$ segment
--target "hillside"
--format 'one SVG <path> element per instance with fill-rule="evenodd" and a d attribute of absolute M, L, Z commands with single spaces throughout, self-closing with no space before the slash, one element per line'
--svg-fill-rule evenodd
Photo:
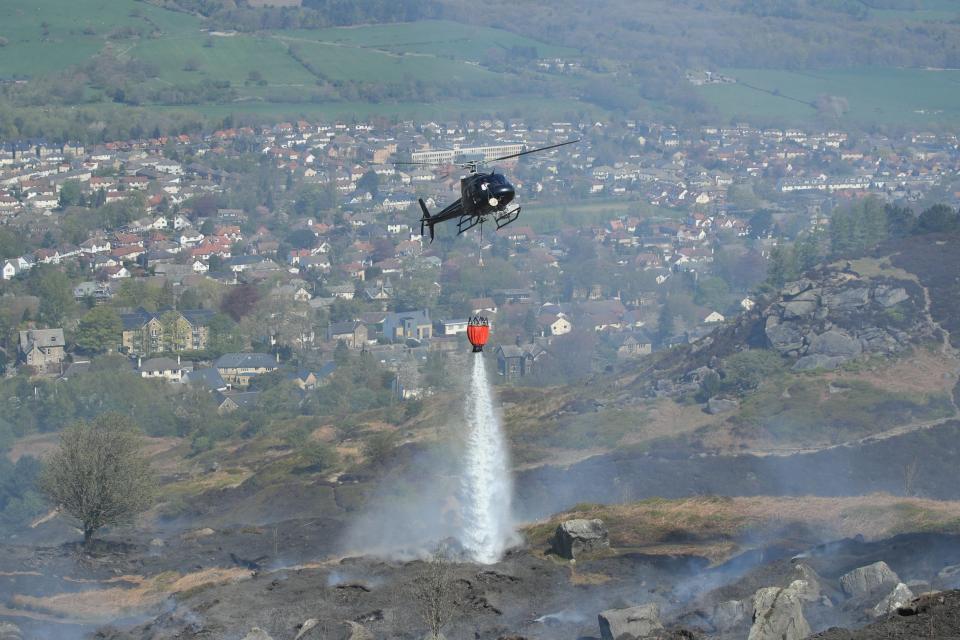
<path fill-rule="evenodd" d="M 112 107 L 128 118 L 144 118 L 149 127 L 236 115 L 245 119 L 385 115 L 456 118 L 463 113 L 493 113 L 560 118 L 583 113 L 660 117 L 683 121 L 713 121 L 746 118 L 763 123 L 845 126 L 887 125 L 933 127 L 957 122 L 956 47 L 929 48 L 929 38 L 958 42 L 954 10 L 934 0 L 875 10 L 859 3 L 803 2 L 788 11 L 776 3 L 710 3 L 645 2 L 641 8 L 606 2 L 585 15 L 569 3 L 527 6 L 519 13 L 508 3 L 495 3 L 482 13 L 457 0 L 385 11 L 375 3 L 360 3 L 350 15 L 331 3 L 307 3 L 297 9 L 235 7 L 234 3 L 151 3 L 134 0 L 77 0 L 64 10 L 53 0 L 24 4 L 3 0 L 0 10 L 6 17 L 0 27 L 0 106 L 14 119 L 40 104 L 55 109 L 5 135 L 29 136 L 60 123 L 57 106 Z M 721 73 L 733 82 L 692 82 L 703 70 Z M 760 30 L 770 34 L 768 41 L 748 37 Z"/>

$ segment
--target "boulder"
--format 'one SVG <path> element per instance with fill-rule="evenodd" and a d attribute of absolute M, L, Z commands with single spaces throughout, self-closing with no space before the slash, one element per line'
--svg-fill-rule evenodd
<path fill-rule="evenodd" d="M 801 300 L 797 299 L 783 304 L 783 319 L 802 319 L 812 316 L 819 306 L 815 299 L 811 300 Z"/>
<path fill-rule="evenodd" d="M 273 640 L 271 636 L 265 631 L 258 627 L 253 627 L 247 635 L 242 640 Z"/>
<path fill-rule="evenodd" d="M 574 559 L 581 554 L 595 551 L 609 547 L 609 535 L 606 527 L 601 519 L 574 519 L 562 522 L 557 528 L 552 543 L 552 550 L 561 557 L 569 559 Z"/>
<path fill-rule="evenodd" d="M 781 295 L 784 297 L 795 297 L 808 290 L 814 285 L 810 280 L 804 278 L 794 282 L 786 283 L 781 290 Z"/>
<path fill-rule="evenodd" d="M 811 630 L 803 614 L 801 597 L 791 588 L 771 587 L 759 589 L 753 597 L 753 622 L 747 640 L 801 640 L 811 634 Z"/>
<path fill-rule="evenodd" d="M 862 354 L 862 346 L 859 340 L 839 330 L 834 329 L 812 337 L 808 350 L 808 355 L 814 355 L 818 354 L 837 358 L 852 359 Z"/>
<path fill-rule="evenodd" d="M 745 624 L 748 619 L 748 614 L 746 604 L 741 600 L 731 600 L 716 604 L 713 609 L 711 617 L 711 623 L 715 630 L 722 632 L 730 631 Z"/>
<path fill-rule="evenodd" d="M 295 640 L 299 640 L 309 634 L 311 630 L 315 628 L 319 623 L 319 619 L 311 618 L 306 620 L 301 624 L 298 632 L 294 639 Z"/>
<path fill-rule="evenodd" d="M 782 353 L 801 349 L 804 345 L 804 333 L 798 324 L 791 322 L 772 323 L 768 321 L 765 330 L 768 339 L 774 349 Z"/>
<path fill-rule="evenodd" d="M 909 299 L 910 297 L 906 290 L 901 287 L 890 287 L 885 285 L 881 285 L 876 288 L 874 292 L 874 298 L 877 303 L 886 308 L 894 306 Z"/>
<path fill-rule="evenodd" d="M 840 577 L 840 581 L 844 592 L 851 597 L 859 597 L 864 596 L 885 585 L 893 586 L 898 584 L 900 580 L 896 573 L 882 560 L 875 563 L 855 569 Z"/>
<path fill-rule="evenodd" d="M 851 311 L 862 307 L 868 304 L 870 298 L 869 291 L 866 287 L 851 287 L 849 288 L 839 288 L 824 292 L 822 298 L 823 304 L 829 308 L 839 311 Z"/>
<path fill-rule="evenodd" d="M 350 627 L 351 634 L 347 640 L 375 640 L 374 635 L 367 629 L 359 623 L 352 621 L 347 621 L 344 623 Z M 442 634 L 436 637 L 429 633 L 425 638 L 425 640 L 443 640 Z"/>
<path fill-rule="evenodd" d="M 0 640 L 22 640 L 22 636 L 21 631 L 17 625 L 9 622 L 0 622 Z"/>
<path fill-rule="evenodd" d="M 908 605 L 914 599 L 915 595 L 906 584 L 899 582 L 896 587 L 873 608 L 872 613 L 873 617 L 882 617 L 899 609 Z"/>
<path fill-rule="evenodd" d="M 809 371 L 819 369 L 831 370 L 835 369 L 846 361 L 846 358 L 832 357 L 820 354 L 814 354 L 800 357 L 793 366 L 791 370 L 798 371 Z"/>
<path fill-rule="evenodd" d="M 654 634 L 664 629 L 660 621 L 660 612 L 659 605 L 653 603 L 622 609 L 615 609 L 604 611 L 598 615 L 598 619 L 602 640 L 637 640 Z"/>
<path fill-rule="evenodd" d="M 711 397 L 707 403 L 707 412 L 713 415 L 733 411 L 739 408 L 739 402 L 734 399 Z"/>
<path fill-rule="evenodd" d="M 890 354 L 899 351 L 901 347 L 898 341 L 894 336 L 884 329 L 877 327 L 867 327 L 859 332 L 859 338 L 864 350 L 875 353 Z"/>

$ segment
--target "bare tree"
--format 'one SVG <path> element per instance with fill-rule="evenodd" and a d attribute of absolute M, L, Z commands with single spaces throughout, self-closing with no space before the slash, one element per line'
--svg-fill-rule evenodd
<path fill-rule="evenodd" d="M 413 593 L 422 619 L 429 629 L 430 633 L 426 640 L 443 640 L 442 629 L 450 620 L 452 613 L 452 599 L 450 591 L 451 581 L 451 562 L 447 553 L 442 548 L 438 548 L 429 559 L 424 562 L 415 579 Z"/>
<path fill-rule="evenodd" d="M 40 482 L 41 489 L 51 501 L 79 523 L 84 535 L 84 544 L 88 544 L 96 531 L 105 526 L 128 524 L 140 513 L 148 509 L 153 502 L 155 485 L 149 462 L 141 453 L 141 438 L 137 427 L 127 416 L 108 412 L 89 422 L 79 422 L 67 428 L 61 433 L 59 449 L 47 458 Z"/>

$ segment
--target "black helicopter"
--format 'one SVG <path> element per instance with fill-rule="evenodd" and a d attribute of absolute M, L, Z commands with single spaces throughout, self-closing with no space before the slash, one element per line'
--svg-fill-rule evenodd
<path fill-rule="evenodd" d="M 460 188 L 461 197 L 434 215 L 430 214 L 422 198 L 418 200 L 423 213 L 421 220 L 421 236 L 429 228 L 431 243 L 434 238 L 434 226 L 438 223 L 457 218 L 458 235 L 484 222 L 492 216 L 498 230 L 517 219 L 521 210 L 520 205 L 509 206 L 515 195 L 515 189 L 504 175 L 492 170 L 488 173 L 478 172 L 479 165 L 489 162 L 496 162 L 576 143 L 578 139 L 562 143 L 495 158 L 488 161 L 476 160 L 460 163 L 460 167 L 469 169 L 469 174 L 461 178 Z M 436 165 L 442 163 L 416 162 L 398 162 L 397 165 Z"/>

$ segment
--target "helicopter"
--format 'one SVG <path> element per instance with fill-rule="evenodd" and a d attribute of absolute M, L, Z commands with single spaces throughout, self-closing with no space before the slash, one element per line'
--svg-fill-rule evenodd
<path fill-rule="evenodd" d="M 521 207 L 515 203 L 510 206 L 515 196 L 515 189 L 503 174 L 492 169 L 488 174 L 478 170 L 480 165 L 490 162 L 497 162 L 580 142 L 579 139 L 570 141 L 495 158 L 487 161 L 481 160 L 473 160 L 458 164 L 459 167 L 469 170 L 469 174 L 461 178 L 460 185 L 461 197 L 437 213 L 431 215 L 423 199 L 417 199 L 423 214 L 421 220 L 421 236 L 429 229 L 431 243 L 434 239 L 434 228 L 436 224 L 450 220 L 457 219 L 458 235 L 478 225 L 482 225 L 491 216 L 499 230 L 519 218 Z M 440 163 L 420 162 L 397 162 L 396 165 L 431 165 L 435 166 Z"/>

